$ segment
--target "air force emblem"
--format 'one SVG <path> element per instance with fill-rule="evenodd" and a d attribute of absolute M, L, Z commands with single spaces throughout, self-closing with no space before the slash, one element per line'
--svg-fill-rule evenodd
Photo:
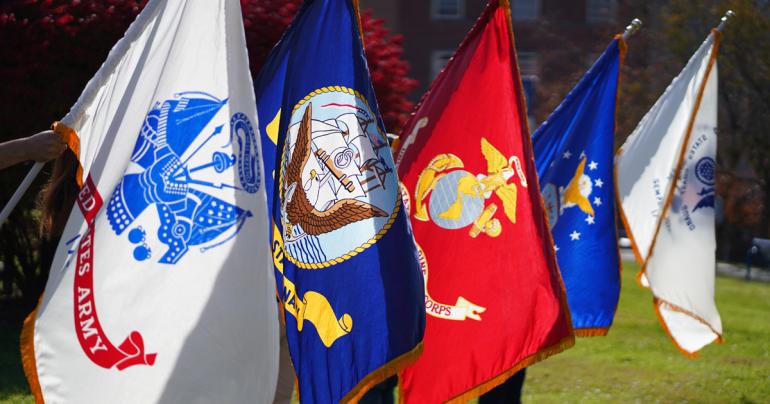
<path fill-rule="evenodd" d="M 587 215 L 589 223 L 593 224 L 593 218 L 596 214 L 594 205 L 601 205 L 601 198 L 595 197 L 592 202 L 591 197 L 595 190 L 603 186 L 603 181 L 599 178 L 591 178 L 588 172 L 597 169 L 597 163 L 593 161 L 588 165 L 590 169 L 586 170 L 586 164 L 588 160 L 587 156 L 582 155 L 573 175 L 565 186 L 558 186 L 553 183 L 548 183 L 543 187 L 542 194 L 551 229 L 555 226 L 567 209 L 575 207 Z M 565 157 L 570 156 L 570 152 L 566 152 Z"/>

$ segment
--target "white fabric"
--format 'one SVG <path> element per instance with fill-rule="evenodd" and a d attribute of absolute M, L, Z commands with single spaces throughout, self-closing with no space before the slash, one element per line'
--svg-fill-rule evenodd
<path fill-rule="evenodd" d="M 84 245 L 90 227 L 77 204 L 73 208 L 50 270 L 50 276 L 35 320 L 34 347 L 37 372 L 44 399 L 51 403 L 149 403 L 273 402 L 278 371 L 279 341 L 275 288 L 268 234 L 266 200 L 259 139 L 252 145 L 258 186 L 248 191 L 240 171 L 243 167 L 241 133 L 231 133 L 231 118 L 242 117 L 257 131 L 256 107 L 249 70 L 239 0 L 151 0 L 112 51 L 63 122 L 79 133 L 84 179 L 90 176 L 104 202 L 93 223 L 92 252 Z M 143 183 L 146 190 L 125 197 L 153 200 L 119 235 L 113 220 L 107 217 L 113 194 L 129 175 L 152 171 L 131 159 L 148 112 L 170 100 L 180 101 L 176 109 L 184 109 L 186 99 L 215 99 L 219 106 L 199 133 L 184 129 L 168 136 L 195 136 L 194 145 L 178 156 L 183 165 L 160 183 Z M 87 347 L 100 347 L 95 335 L 86 333 L 85 346 L 78 339 L 80 324 L 78 279 L 81 271 L 93 275 L 94 310 L 109 342 L 118 348 L 133 331 L 140 333 L 149 362 L 124 368 L 99 366 L 86 352 Z M 162 241 L 164 215 L 159 197 L 174 180 L 184 184 L 183 202 L 167 205 L 175 212 L 178 223 L 195 224 L 216 221 L 218 214 L 234 207 L 250 212 L 237 225 L 218 227 L 212 224 L 195 234 L 185 254 L 173 265 L 159 260 L 173 248 Z M 234 163 L 222 170 L 204 166 L 216 153 L 233 158 Z M 139 260 L 135 255 L 138 247 L 151 249 L 151 257 Z M 159 146 L 147 158 L 157 158 L 167 151 Z M 183 125 L 186 121 L 168 118 L 168 125 Z M 141 228 L 145 233 L 140 242 L 132 231 Z M 153 166 L 162 174 L 167 165 Z M 93 259 L 87 268 L 80 263 Z"/>
<path fill-rule="evenodd" d="M 707 67 L 713 51 L 714 39 L 713 34 L 708 37 L 678 76 L 654 105 L 622 147 L 617 157 L 618 193 L 631 232 L 639 252 L 646 263 L 644 279 L 659 302 L 658 309 L 665 324 L 678 346 L 692 354 L 720 337 L 722 331 L 721 322 L 714 300 L 715 254 L 714 210 L 717 109 L 717 67 L 715 62 L 707 78 Z M 658 213 L 673 184 L 674 173 L 703 80 L 706 82 L 685 151 L 683 167 L 670 204 L 651 251 L 651 246 L 660 217 Z"/>

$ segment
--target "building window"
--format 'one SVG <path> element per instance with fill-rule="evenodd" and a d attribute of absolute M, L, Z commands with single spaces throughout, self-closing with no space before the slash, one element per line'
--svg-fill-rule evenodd
<path fill-rule="evenodd" d="M 609 24 L 615 22 L 616 6 L 616 0 L 587 0 L 586 5 L 586 18 L 587 22 L 595 24 Z"/>
<path fill-rule="evenodd" d="M 538 77 L 533 75 L 522 75 L 522 86 L 528 111 L 531 112 L 534 107 L 536 100 L 536 89 L 538 81 Z"/>
<path fill-rule="evenodd" d="M 432 19 L 436 20 L 447 19 L 460 19 L 464 17 L 464 0 L 431 0 L 431 11 Z"/>
<path fill-rule="evenodd" d="M 528 110 L 532 110 L 536 102 L 535 97 L 539 74 L 538 57 L 536 52 L 522 51 L 517 53 L 520 75 L 521 73 L 522 84 Z"/>
<path fill-rule="evenodd" d="M 449 60 L 453 56 L 454 50 L 434 50 L 431 54 L 431 74 L 430 81 L 436 78 L 440 72 L 445 66 Z"/>
<path fill-rule="evenodd" d="M 537 53 L 533 52 L 525 51 L 517 52 L 518 62 L 520 72 L 522 76 L 527 75 L 537 76 L 539 73 L 537 55 Z"/>
<path fill-rule="evenodd" d="M 590 69 L 598 60 L 598 59 L 601 55 L 601 54 L 594 52 L 590 52 L 585 55 L 585 63 L 587 67 L 587 69 Z"/>
<path fill-rule="evenodd" d="M 511 3 L 511 13 L 513 21 L 533 21 L 538 19 L 540 14 L 540 0 L 513 0 Z"/>

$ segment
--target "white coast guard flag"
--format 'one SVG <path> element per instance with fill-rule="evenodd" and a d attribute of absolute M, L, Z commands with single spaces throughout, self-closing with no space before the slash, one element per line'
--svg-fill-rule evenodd
<path fill-rule="evenodd" d="M 52 403 L 149 402 L 272 402 L 277 377 L 278 357 L 278 327 L 260 146 L 256 133 L 256 108 L 249 71 L 239 1 L 235 0 L 151 0 L 113 50 L 68 115 L 57 126 L 57 131 L 68 135 L 83 168 L 82 187 L 57 250 L 43 298 L 28 321 L 23 336 L 25 369 L 36 397 Z"/>
<path fill-rule="evenodd" d="M 632 238 L 636 255 L 642 266 L 640 281 L 651 289 L 661 322 L 681 351 L 687 355 L 694 355 L 706 344 L 721 340 L 722 325 L 714 300 L 715 256 L 714 206 L 716 177 L 717 77 L 716 55 L 719 42 L 719 32 L 713 31 L 692 57 L 684 69 L 653 106 L 621 148 L 616 159 L 618 193 L 627 229 Z M 676 171 L 680 173 L 675 184 L 673 180 Z"/>

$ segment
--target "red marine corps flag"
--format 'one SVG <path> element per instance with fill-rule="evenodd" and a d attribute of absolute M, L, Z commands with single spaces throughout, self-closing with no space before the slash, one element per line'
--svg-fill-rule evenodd
<path fill-rule="evenodd" d="M 403 182 L 402 191 L 420 253 L 425 283 L 427 320 L 423 355 L 401 374 L 401 394 L 408 403 L 428 403 L 471 399 L 495 387 L 520 369 L 572 345 L 574 339 L 563 287 L 537 182 L 519 73 L 516 62 L 508 1 L 491 0 L 479 20 L 423 98 L 402 136 L 403 142 L 397 154 L 398 173 Z"/>

